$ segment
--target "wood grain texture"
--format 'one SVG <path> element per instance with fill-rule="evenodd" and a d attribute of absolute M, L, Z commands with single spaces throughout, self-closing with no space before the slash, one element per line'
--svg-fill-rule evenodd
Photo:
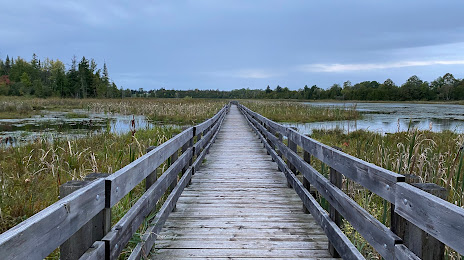
<path fill-rule="evenodd" d="M 263 258 L 330 258 L 327 248 L 327 238 L 322 230 L 316 223 L 311 215 L 304 214 L 301 208 L 301 203 L 294 191 L 286 187 L 286 179 L 283 173 L 277 170 L 277 165 L 273 162 L 247 124 L 245 118 L 241 115 L 236 107 L 232 106 L 218 134 L 212 137 L 211 141 L 216 140 L 215 144 L 206 148 L 211 149 L 202 166 L 197 168 L 191 184 L 182 194 L 177 202 L 177 210 L 171 213 L 158 237 L 152 254 L 153 259 L 202 258 Z"/>
<path fill-rule="evenodd" d="M 397 244 L 396 246 L 395 244 L 395 256 L 397 260 L 420 260 L 420 258 L 418 257 L 405 246 L 406 245 L 401 244 Z"/>
<path fill-rule="evenodd" d="M 462 255 L 464 255 L 464 209 L 432 195 L 409 184 L 402 183 L 397 185 L 397 193 L 395 206 L 395 212 L 418 227 L 452 248 Z"/>
<path fill-rule="evenodd" d="M 104 259 L 105 257 L 105 243 L 102 241 L 97 241 L 93 243 L 93 245 L 78 259 L 81 260 L 97 260 Z"/>
<path fill-rule="evenodd" d="M 188 162 L 192 154 L 192 150 L 190 147 L 184 154 L 180 156 L 178 160 L 171 165 L 163 174 L 137 201 L 130 209 L 116 224 L 106 236 L 101 240 L 105 241 L 106 245 L 111 253 L 110 258 L 116 260 L 120 253 L 137 230 L 145 218 L 152 210 L 158 201 L 165 192 L 173 180 L 177 178 L 177 174 Z"/>
<path fill-rule="evenodd" d="M 111 183 L 110 188 L 111 193 L 109 205 L 111 207 L 115 205 L 118 201 L 126 195 L 137 185 L 142 181 L 173 154 L 173 153 L 181 148 L 186 142 L 190 141 L 193 136 L 193 127 L 190 127 L 182 132 L 154 149 L 116 172 L 108 177 L 107 181 Z"/>
<path fill-rule="evenodd" d="M 105 185 L 104 180 L 97 180 L 67 196 L 12 228 L 0 235 L 0 259 L 43 259 L 64 242 L 92 218 L 104 209 L 105 205 Z"/>

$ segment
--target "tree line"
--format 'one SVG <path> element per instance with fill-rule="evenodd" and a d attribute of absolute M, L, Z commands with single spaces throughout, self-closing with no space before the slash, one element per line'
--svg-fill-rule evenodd
<path fill-rule="evenodd" d="M 412 76 L 404 83 L 398 86 L 390 78 L 381 83 L 374 81 L 366 81 L 354 84 L 349 81 L 344 82 L 342 86 L 338 84 L 334 84 L 326 90 L 315 85 L 310 87 L 306 86 L 297 90 L 291 90 L 287 87 L 278 86 L 273 89 L 269 86 L 264 89 L 237 89 L 229 91 L 211 90 L 170 90 L 163 88 L 148 91 L 141 88 L 134 90 L 118 88 L 115 83 L 110 80 L 107 67 L 105 62 L 102 69 L 98 68 L 96 62 L 92 59 L 88 60 L 84 57 L 79 61 L 74 57 L 69 68 L 65 67 L 64 63 L 59 60 L 52 60 L 46 59 L 42 61 L 34 54 L 29 62 L 21 58 L 11 59 L 7 56 L 5 62 L 0 58 L 0 95 L 50 97 L 50 96 L 80 98 L 110 98 L 133 97 L 180 98 L 212 98 L 235 99 L 295 99 L 318 100 L 323 99 L 385 101 L 439 101 L 464 100 L 464 79 L 457 79 L 450 73 L 441 76 L 431 82 L 423 81 L 417 75 Z"/>
<path fill-rule="evenodd" d="M 411 76 L 402 86 L 397 86 L 390 78 L 381 83 L 374 81 L 365 81 L 353 85 L 350 81 L 344 82 L 342 87 L 338 84 L 333 84 L 329 89 L 323 89 L 315 85 L 311 87 L 306 86 L 297 90 L 291 90 L 287 87 L 278 86 L 273 89 L 268 86 L 265 90 L 257 89 L 247 89 L 243 88 L 230 91 L 208 90 L 168 90 L 163 88 L 156 90 L 145 91 L 140 89 L 134 93 L 138 96 L 145 96 L 161 98 L 183 98 L 187 97 L 198 98 L 215 98 L 238 99 L 295 99 L 318 100 L 325 99 L 348 100 L 385 101 L 439 101 L 464 100 L 464 79 L 456 79 L 452 74 L 448 73 L 431 82 L 423 81 L 417 75 Z"/>
<path fill-rule="evenodd" d="M 5 61 L 0 58 L 0 95 L 19 96 L 34 96 L 44 98 L 52 96 L 61 97 L 84 98 L 113 98 L 132 95 L 131 90 L 127 90 L 118 89 L 115 83 L 110 80 L 106 63 L 99 69 L 94 59 L 88 59 L 84 57 L 78 62 L 75 55 L 71 61 L 71 65 L 68 69 L 62 61 L 46 59 L 42 61 L 38 58 L 36 54 L 33 54 L 32 58 L 29 62 L 18 56 L 16 59 L 7 56 Z"/>

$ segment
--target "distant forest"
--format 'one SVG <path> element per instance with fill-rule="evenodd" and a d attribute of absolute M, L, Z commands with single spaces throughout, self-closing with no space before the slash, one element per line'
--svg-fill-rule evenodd
<path fill-rule="evenodd" d="M 84 57 L 79 61 L 74 57 L 69 68 L 65 67 L 64 63 L 58 60 L 50 60 L 40 61 L 34 53 L 30 62 L 21 58 L 11 59 L 7 56 L 5 62 L 0 58 L 0 95 L 48 97 L 99 98 L 144 97 L 169 98 L 213 98 L 236 99 L 298 99 L 317 100 L 322 99 L 388 101 L 441 101 L 464 100 L 464 79 L 458 79 L 449 73 L 430 82 L 424 81 L 415 75 L 410 77 L 404 84 L 398 86 L 390 78 L 381 83 L 374 81 L 365 81 L 353 85 L 350 81 L 343 82 L 343 87 L 336 83 L 326 90 L 314 85 L 310 87 L 306 86 L 297 90 L 291 90 L 287 87 L 278 86 L 273 89 L 269 86 L 265 89 L 238 89 L 229 91 L 209 90 L 168 90 L 163 88 L 156 90 L 147 91 L 142 88 L 135 90 L 118 88 L 115 83 L 110 81 L 106 63 L 101 70 L 93 59 L 89 60 Z"/>
<path fill-rule="evenodd" d="M 98 68 L 96 62 L 92 59 L 89 60 L 84 57 L 78 61 L 75 56 L 71 61 L 71 66 L 67 69 L 62 61 L 46 59 L 41 61 L 34 53 L 30 62 L 19 57 L 14 59 L 7 56 L 5 62 L 0 58 L 0 95 L 19 96 L 34 96 L 44 98 L 53 96 L 60 97 L 85 98 L 115 98 L 125 96 L 130 97 L 133 93 L 128 89 L 124 90 L 118 89 L 115 83 L 110 81 L 107 67 L 105 63 L 102 69 Z"/>

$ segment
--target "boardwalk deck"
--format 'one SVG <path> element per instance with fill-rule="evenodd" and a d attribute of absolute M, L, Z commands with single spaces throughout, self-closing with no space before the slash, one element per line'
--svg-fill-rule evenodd
<path fill-rule="evenodd" d="M 153 259 L 186 259 L 197 258 L 220 259 L 240 259 L 267 258 L 291 259 L 295 258 L 308 259 L 331 258 L 327 249 L 327 237 L 311 216 L 303 213 L 301 201 L 292 189 L 287 188 L 284 174 L 277 170 L 277 166 L 266 153 L 258 138 L 254 135 L 236 106 L 232 106 L 215 143 L 201 168 L 196 172 L 189 187 L 185 189 L 177 204 L 177 210 L 171 214 L 158 238 L 152 255 Z"/>

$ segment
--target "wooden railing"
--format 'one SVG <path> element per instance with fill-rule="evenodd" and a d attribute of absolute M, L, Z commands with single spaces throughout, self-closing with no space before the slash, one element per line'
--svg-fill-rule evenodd
<path fill-rule="evenodd" d="M 165 194 L 169 195 L 159 210 L 130 256 L 130 259 L 137 259 L 150 251 L 158 234 L 185 187 L 189 184 L 192 176 L 201 164 L 211 145 L 214 141 L 230 105 L 226 105 L 213 117 L 198 125 L 190 127 L 118 171 L 104 178 L 97 179 L 93 181 L 0 235 L 0 259 L 43 259 L 72 237 L 98 215 L 102 218 L 104 232 L 100 238 L 95 241 L 82 241 L 90 244 L 81 252 L 77 252 L 81 259 L 117 259 L 135 233 L 149 214 L 155 210 L 157 202 Z M 146 191 L 121 219 L 111 228 L 111 208 L 146 178 L 148 184 Z M 170 162 L 169 168 L 157 179 L 156 169 L 166 161 Z M 84 237 L 83 240 L 91 240 L 91 237 Z"/>
<path fill-rule="evenodd" d="M 377 252 L 385 259 L 419 259 L 418 254 L 423 258 L 433 259 L 435 252 L 428 251 L 427 245 L 422 245 L 436 238 L 440 244 L 444 243 L 464 256 L 464 209 L 439 198 L 405 182 L 405 176 L 395 173 L 359 159 L 316 141 L 307 136 L 300 134 L 295 130 L 281 125 L 270 120 L 238 103 L 239 108 L 247 119 L 249 124 L 258 135 L 268 152 L 277 163 L 280 170 L 285 173 L 289 186 L 294 188 L 305 206 L 324 230 L 334 251 L 334 256 L 338 253 L 345 259 L 362 259 L 363 257 L 339 228 L 340 222 L 339 214 L 352 225 Z M 414 226 L 428 237 L 423 241 L 418 232 L 407 234 L 396 234 L 392 230 L 398 233 L 397 228 L 388 228 L 370 214 L 341 190 L 341 174 L 393 204 L 392 220 L 396 217 L 409 224 L 411 233 Z M 311 155 L 330 167 L 330 180 L 325 177 L 311 166 Z M 323 209 L 311 193 L 310 184 L 330 205 L 329 213 Z M 297 173 L 303 174 L 303 181 L 298 180 Z M 418 247 L 411 239 L 421 240 Z M 303 152 L 302 158 L 298 153 L 298 145 Z M 445 250 L 443 246 L 436 250 Z M 287 145 L 282 141 L 287 138 Z"/>

